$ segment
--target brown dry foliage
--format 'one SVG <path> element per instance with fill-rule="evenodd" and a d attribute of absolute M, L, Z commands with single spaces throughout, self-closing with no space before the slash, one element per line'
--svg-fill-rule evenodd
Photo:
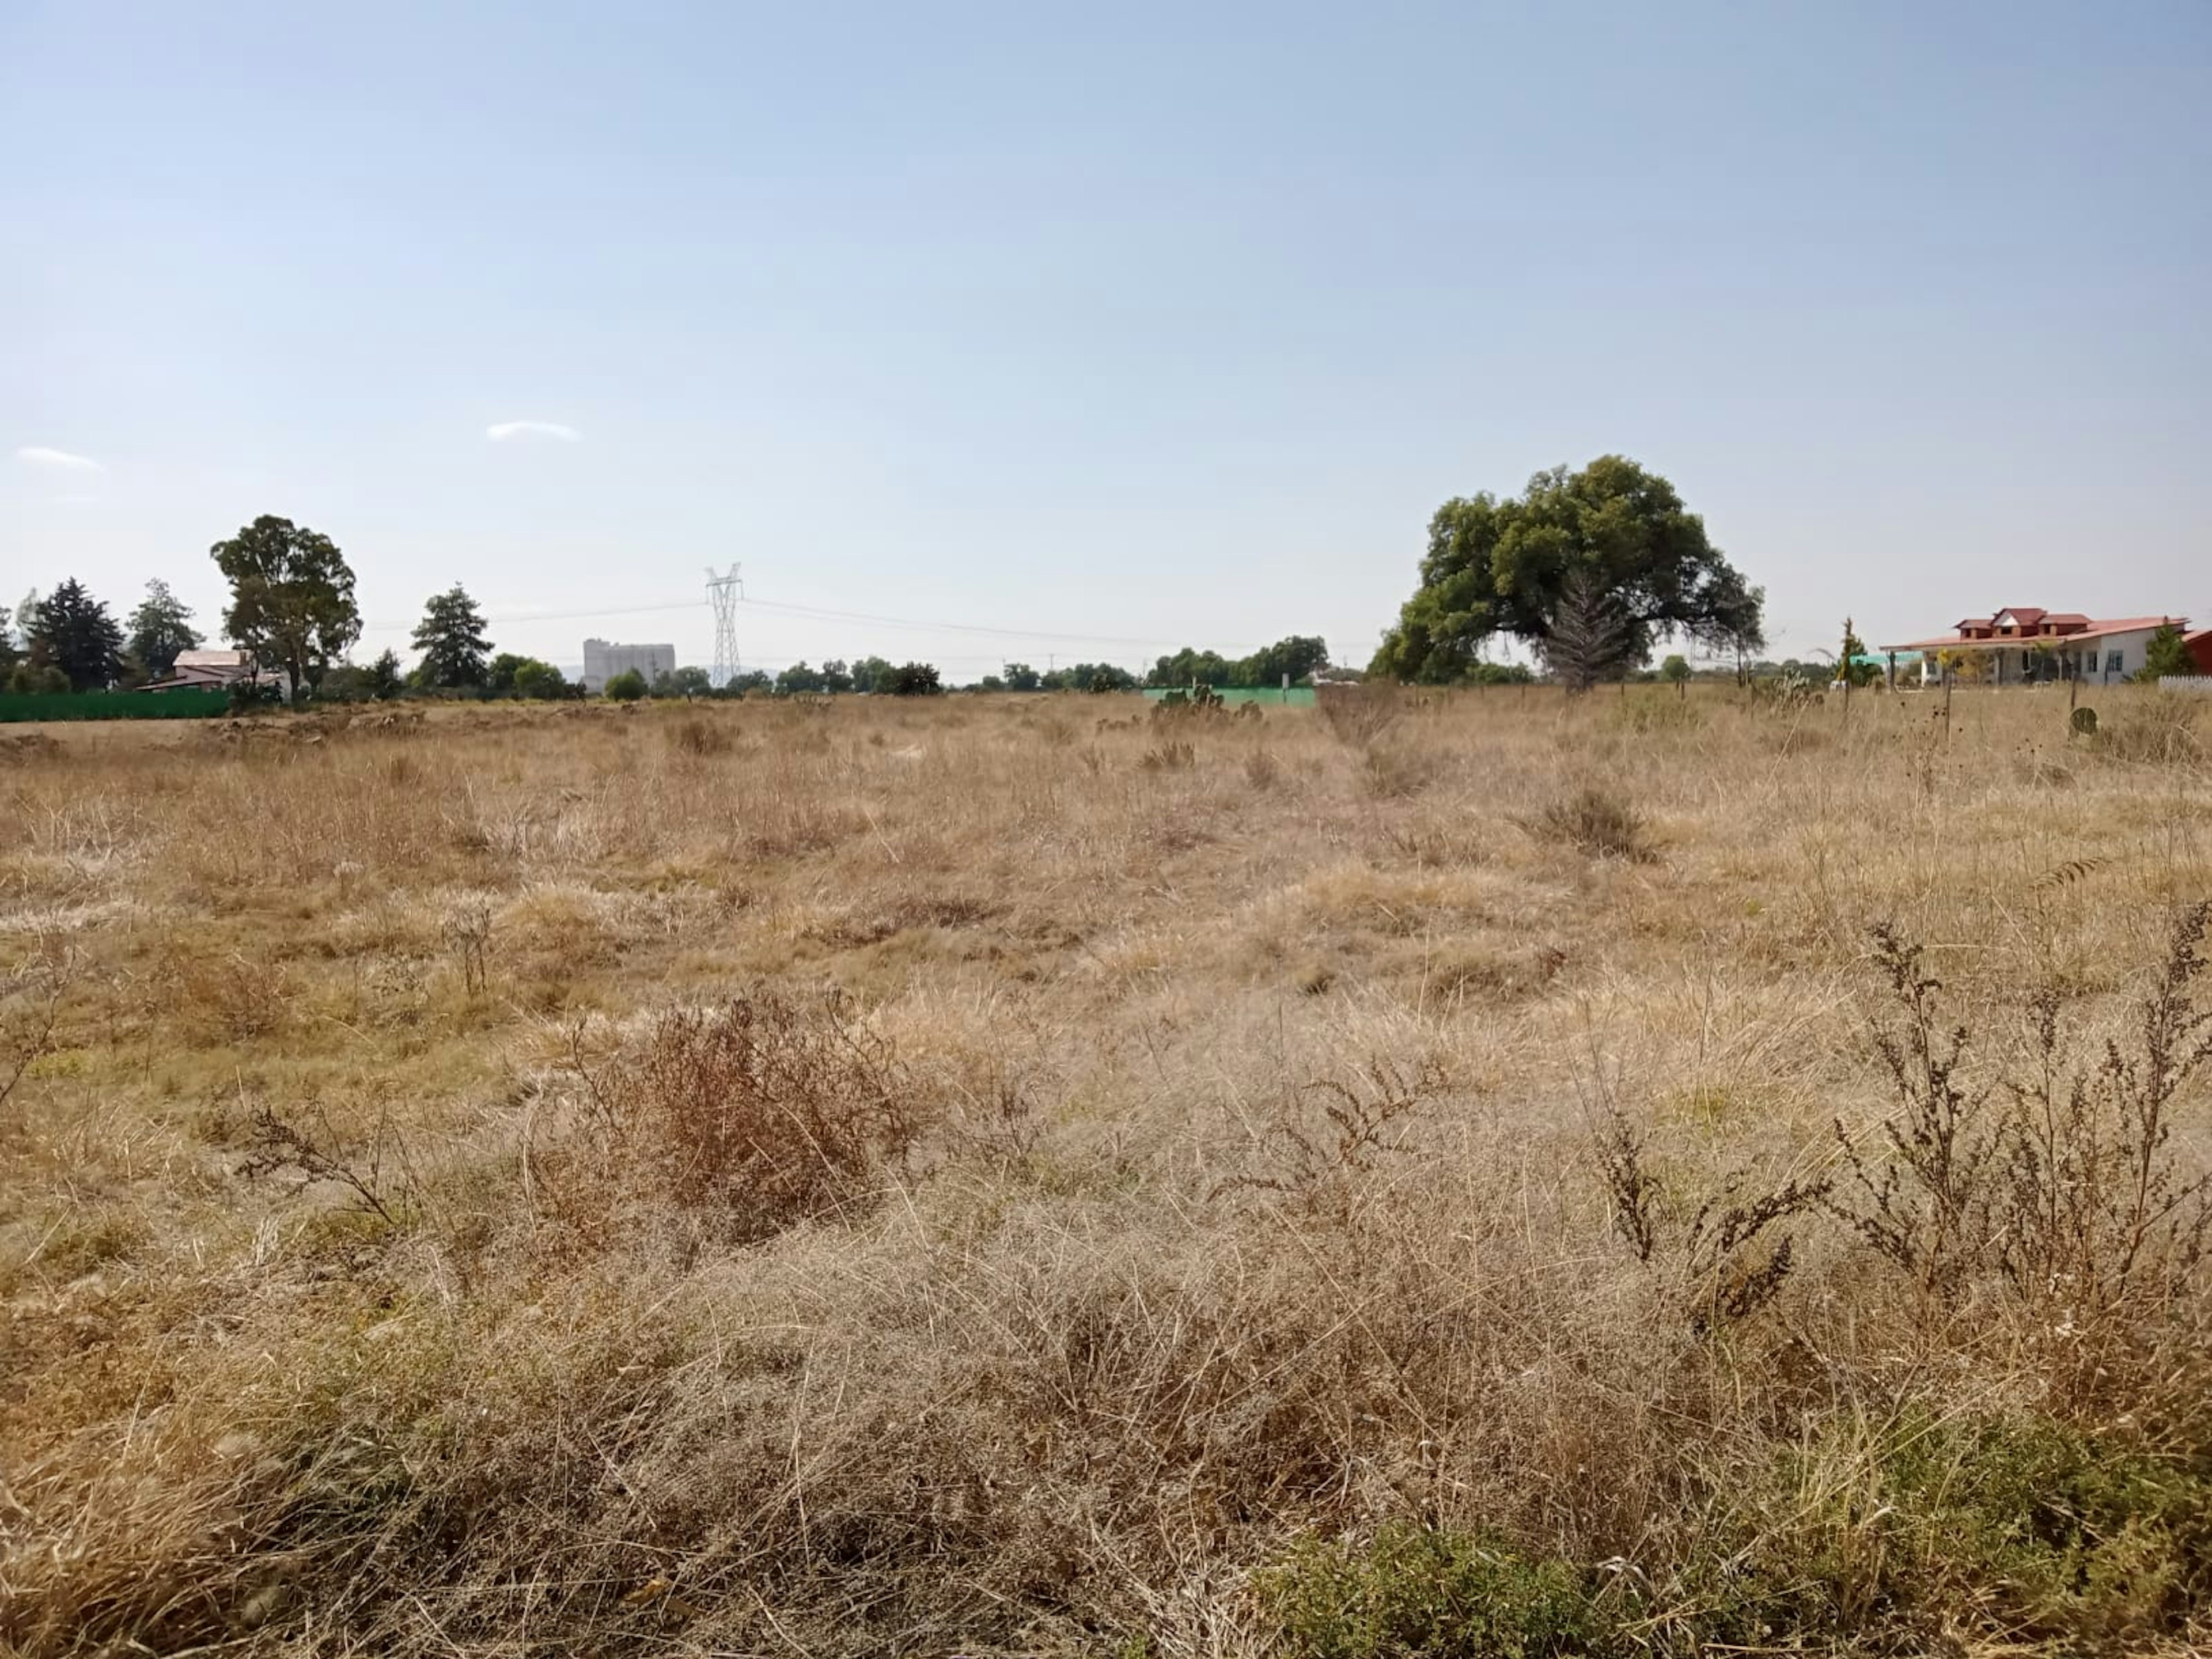
<path fill-rule="evenodd" d="M 2178 1458 L 2203 1458 L 2212 1291 L 2192 1251 L 2211 1127 L 2197 973 L 2175 926 L 2212 886 L 2212 775 L 2197 762 L 2085 767 L 2062 793 L 2021 778 L 2014 757 L 2063 727 L 2064 704 L 2033 692 L 1962 694 L 1940 732 L 1910 696 L 1778 714 L 1698 686 L 1695 720 L 1624 720 L 1609 697 L 1439 696 L 1382 724 L 1271 711 L 1263 753 L 1230 729 L 1196 736 L 1192 765 L 1144 765 L 1164 735 L 1059 698 L 597 711 L 437 708 L 421 725 L 306 743 L 88 728 L 6 778 L 0 837 L 0 963 L 15 1083 L 0 1129 L 0 1643 L 37 1654 L 222 1649 L 285 1655 L 669 1652 L 1261 1652 L 1248 1576 L 1310 1533 L 1364 1534 L 1389 1519 L 1476 1528 L 1649 1588 L 1641 1639 L 1677 1653 L 1723 1564 L 1868 1560 L 1947 1586 L 1941 1552 L 1893 1547 L 1870 1447 L 1905 1413 L 2027 1410 Z M 1568 858 L 1531 825 L 1589 776 L 1667 827 L 1663 861 Z M 2011 1640 L 1964 1591 L 1947 1630 L 1899 1644 Z M 2177 1590 L 2125 1628 L 2179 1644 L 2193 1611 Z M 1922 1170 L 1913 1151 L 1956 1085 L 1964 1116 Z M 1416 756 L 1416 788 L 1377 789 L 1368 755 Z"/>

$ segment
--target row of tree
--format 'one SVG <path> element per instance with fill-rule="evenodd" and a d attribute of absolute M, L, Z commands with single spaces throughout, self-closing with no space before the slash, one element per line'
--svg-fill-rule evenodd
<path fill-rule="evenodd" d="M 191 625 L 192 612 L 159 580 L 149 582 L 144 598 L 121 623 L 76 580 L 68 580 L 43 597 L 35 589 L 12 610 L 0 605 L 0 678 L 11 690 L 58 691 L 143 683 L 170 673 L 179 653 L 201 646 L 203 638 Z"/>
<path fill-rule="evenodd" d="M 1442 684 L 1495 676 L 1485 653 L 1501 634 L 1530 646 L 1553 676 L 1573 688 L 1627 676 L 1649 660 L 1656 641 L 1674 636 L 1743 660 L 1763 648 L 1763 594 L 1728 563 L 1668 480 L 1620 456 L 1604 456 L 1572 473 L 1564 467 L 1537 474 L 1517 498 L 1485 494 L 1449 501 L 1432 518 L 1419 587 L 1376 654 L 1369 672 L 1401 680 Z M 483 614 L 461 586 L 431 598 L 412 637 L 421 659 L 404 675 L 390 651 L 364 668 L 344 661 L 362 631 L 351 568 L 329 538 L 281 518 L 264 515 L 210 550 L 232 589 L 222 633 L 301 692 L 391 695 L 395 686 L 551 697 L 568 690 L 558 669 L 532 659 L 493 653 Z M 81 689 L 167 673 L 179 651 L 199 643 L 189 611 L 158 581 L 124 625 L 73 580 L 25 603 L 15 620 L 25 672 L 44 682 Z M 1295 635 L 1241 659 L 1191 647 L 1158 659 L 1143 680 L 1151 686 L 1269 684 L 1306 680 L 1328 662 L 1322 639 Z M 791 694 L 938 690 L 936 672 L 873 657 L 744 677 L 733 690 L 763 689 Z M 983 689 L 1123 689 L 1137 678 L 1115 665 L 1081 664 L 1046 675 L 1018 663 L 981 680 Z M 640 690 L 699 693 L 707 677 L 691 669 L 684 682 Z"/>
<path fill-rule="evenodd" d="M 295 691 L 314 689 L 358 639 L 362 629 L 351 569 L 330 539 L 280 518 L 264 516 L 210 550 L 232 591 L 221 622 L 224 635 L 267 667 L 281 671 Z M 92 690 L 155 680 L 173 672 L 178 655 L 203 643 L 190 611 L 160 580 L 149 584 L 147 596 L 123 623 L 73 578 L 42 596 L 33 592 L 10 616 L 0 607 L 0 662 L 11 688 L 34 690 Z"/>
<path fill-rule="evenodd" d="M 343 659 L 361 630 L 350 568 L 329 538 L 283 520 L 263 518 L 212 551 L 234 589 L 222 623 L 232 639 L 287 676 L 288 683 L 330 701 L 392 698 L 411 690 L 554 700 L 582 694 L 554 664 L 494 649 L 483 611 L 461 584 L 430 598 L 410 637 L 419 659 L 407 669 L 391 649 L 363 665 Z M 0 608 L 0 666 L 16 690 L 81 690 L 140 684 L 170 675 L 181 652 L 203 644 L 191 611 L 158 579 L 124 624 L 72 578 L 43 599 L 34 592 L 17 609 L 21 647 L 14 645 L 6 610 Z M 981 678 L 980 690 L 1126 690 L 1139 686 L 1267 684 L 1304 681 L 1328 663 L 1327 645 L 1318 637 L 1292 636 L 1243 659 L 1189 648 L 1160 659 L 1143 679 L 1118 665 L 1083 662 L 1043 673 L 1022 662 Z M 647 684 L 641 674 L 617 675 L 606 689 L 614 697 L 862 694 L 931 695 L 945 689 L 934 665 L 869 656 L 811 665 L 802 659 L 774 675 L 750 670 L 717 689 L 703 668 L 681 667 Z"/>

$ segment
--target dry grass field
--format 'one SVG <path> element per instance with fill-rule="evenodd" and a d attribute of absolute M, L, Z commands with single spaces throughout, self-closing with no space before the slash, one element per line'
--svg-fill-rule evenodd
<path fill-rule="evenodd" d="M 1158 721 L 1121 696 L 434 710 L 428 718 L 0 735 L 0 1638 L 25 1654 L 1436 1656 L 1828 1652 L 2185 1653 L 2212 1638 L 2212 1312 L 2201 1179 L 2212 1163 L 2212 708 L 2100 691 L 2100 736 L 2070 738 L 2063 692 L 1856 698 L 1789 708 L 1707 687 L 1562 701 L 1539 688 Z"/>

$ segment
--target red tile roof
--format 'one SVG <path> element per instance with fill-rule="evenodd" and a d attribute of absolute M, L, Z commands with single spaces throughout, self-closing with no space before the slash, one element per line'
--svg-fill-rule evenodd
<path fill-rule="evenodd" d="M 2172 623 L 2185 626 L 2186 618 L 2162 616 L 2101 620 L 2081 619 L 2087 626 L 2065 635 L 2021 635 L 1971 639 L 1957 634 L 1881 647 L 1882 650 L 1903 651 L 1952 648 L 2000 649 L 2028 648 L 2039 644 L 2070 647 L 2110 635 L 2154 629 Z M 1960 626 L 1987 626 L 1991 624 L 1978 618 Z M 2046 620 L 2054 619 L 2053 613 L 2036 612 Z M 2075 613 L 2063 613 L 2063 619 L 2071 621 Z M 2026 616 L 2027 612 L 2014 611 L 2014 616 Z"/>

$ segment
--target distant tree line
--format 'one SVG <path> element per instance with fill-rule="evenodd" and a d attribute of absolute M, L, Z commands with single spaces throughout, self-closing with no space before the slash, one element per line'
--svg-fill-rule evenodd
<path fill-rule="evenodd" d="M 337 544 L 319 531 L 266 514 L 210 549 L 231 594 L 220 618 L 221 632 L 295 701 L 356 702 L 419 695 L 544 701 L 583 696 L 585 689 L 550 662 L 496 648 L 482 610 L 461 583 L 430 596 L 410 637 L 416 656 L 410 666 L 390 647 L 362 664 L 349 656 L 362 631 L 353 569 Z M 189 608 L 159 579 L 121 621 L 73 578 L 0 611 L 0 687 L 23 693 L 123 690 L 158 683 L 173 674 L 180 653 L 205 643 Z M 1160 659 L 1141 676 L 1114 663 L 1083 662 L 1043 672 L 1018 661 L 968 687 L 981 691 L 1125 691 L 1146 687 L 1302 684 L 1328 665 L 1328 647 L 1321 637 L 1293 635 L 1243 658 L 1189 647 Z M 949 690 L 935 665 L 872 656 L 743 672 L 719 688 L 702 667 L 681 667 L 649 681 L 635 671 L 613 677 L 602 690 L 611 699 L 860 695 L 932 696 Z"/>
<path fill-rule="evenodd" d="M 1247 657 L 1227 659 L 1217 652 L 1185 647 L 1172 655 L 1160 657 L 1145 678 L 1144 684 L 1152 687 L 1261 687 L 1304 684 L 1329 664 L 1328 647 L 1321 636 L 1289 636 Z"/>
<path fill-rule="evenodd" d="M 170 674 L 179 654 L 204 642 L 191 623 L 191 613 L 160 579 L 149 582 L 144 598 L 121 623 L 76 579 L 67 579 L 43 597 L 34 589 L 13 608 L 0 605 L 0 684 L 14 692 L 51 692 L 135 687 Z"/>

